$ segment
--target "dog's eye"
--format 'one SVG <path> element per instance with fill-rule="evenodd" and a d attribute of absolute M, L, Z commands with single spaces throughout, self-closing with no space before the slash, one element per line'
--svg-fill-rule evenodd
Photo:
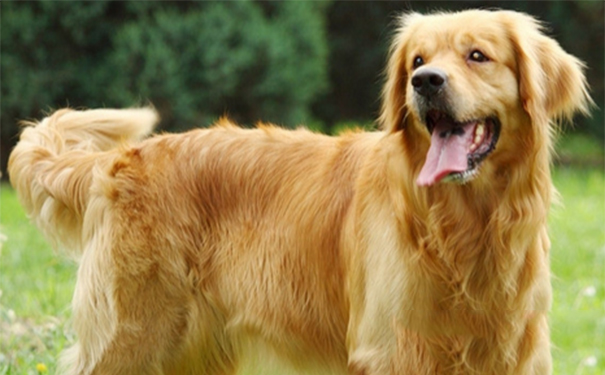
<path fill-rule="evenodd" d="M 475 50 L 471 52 L 469 56 L 469 59 L 475 62 L 484 62 L 489 61 L 488 57 L 485 56 L 482 52 L 478 50 Z"/>
<path fill-rule="evenodd" d="M 423 65 L 424 63 L 424 61 L 422 57 L 420 56 L 416 56 L 413 62 L 413 68 L 415 69 Z"/>

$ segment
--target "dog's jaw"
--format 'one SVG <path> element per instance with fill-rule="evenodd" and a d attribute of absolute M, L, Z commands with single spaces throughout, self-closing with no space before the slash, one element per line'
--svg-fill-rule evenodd
<path fill-rule="evenodd" d="M 470 181 L 478 175 L 481 164 L 495 149 L 499 137 L 501 125 L 497 117 L 492 116 L 470 120 L 457 121 L 450 114 L 437 110 L 432 110 L 427 113 L 424 124 L 431 135 L 431 144 L 423 166 L 417 178 L 417 184 L 421 186 L 430 186 L 440 182 L 453 182 L 464 184 Z"/>

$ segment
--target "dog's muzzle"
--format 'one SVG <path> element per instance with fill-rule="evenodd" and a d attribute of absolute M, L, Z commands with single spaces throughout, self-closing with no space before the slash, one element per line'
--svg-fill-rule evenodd
<path fill-rule="evenodd" d="M 473 116 L 469 118 L 462 118 L 456 112 L 454 104 L 456 98 L 448 87 L 448 76 L 442 69 L 430 67 L 419 67 L 411 77 L 411 84 L 414 90 L 414 103 L 420 120 L 425 126 L 431 136 L 431 144 L 424 163 L 417 179 L 417 184 L 423 186 L 429 186 L 442 181 L 451 181 L 465 183 L 476 177 L 480 165 L 495 148 L 498 140 L 501 126 L 497 116 Z"/>

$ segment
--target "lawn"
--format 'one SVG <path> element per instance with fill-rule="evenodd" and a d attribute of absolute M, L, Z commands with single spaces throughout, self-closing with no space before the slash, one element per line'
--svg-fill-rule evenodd
<path fill-rule="evenodd" d="M 569 375 L 596 375 L 605 373 L 605 311 L 605 176 L 602 171 L 560 168 L 554 174 L 555 183 L 562 196 L 562 205 L 554 207 L 551 212 L 550 228 L 552 244 L 551 261 L 553 274 L 554 302 L 550 315 L 553 345 L 554 373 Z M 14 375 L 54 373 L 57 354 L 75 339 L 69 329 L 70 300 L 75 280 L 75 266 L 61 257 L 56 256 L 34 227 L 29 224 L 16 200 L 14 192 L 8 185 L 2 185 L 0 192 L 0 222 L 3 233 L 8 237 L 0 254 L 0 375 Z"/>

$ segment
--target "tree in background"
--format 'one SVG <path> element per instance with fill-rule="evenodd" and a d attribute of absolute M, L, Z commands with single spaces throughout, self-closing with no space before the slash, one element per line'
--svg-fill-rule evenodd
<path fill-rule="evenodd" d="M 133 3 L 138 18 L 123 24 L 113 39 L 113 50 L 108 63 L 114 67 L 115 76 L 107 94 L 119 103 L 132 103 L 144 98 L 156 105 L 170 128 L 175 129 L 209 124 L 222 114 L 228 114 L 237 120 L 248 121 L 266 120 L 289 125 L 307 122 L 311 119 L 310 102 L 327 87 L 326 53 L 322 8 L 316 3 L 294 2 L 273 3 L 260 5 L 252 2 L 223 2 L 189 3 L 159 9 L 155 3 Z"/>
<path fill-rule="evenodd" d="M 495 1 L 315 2 L 292 1 L 284 2 L 141 2 L 129 1 L 57 2 L 1 2 L 1 129 L 0 168 L 4 171 L 8 154 L 18 134 L 17 120 L 42 117 L 42 111 L 69 105 L 73 107 L 121 107 L 152 103 L 161 113 L 163 130 L 176 130 L 207 125 L 223 114 L 249 126 L 259 120 L 290 126 L 312 122 L 323 124 L 322 131 L 331 132 L 336 123 L 345 121 L 370 122 L 377 116 L 388 45 L 396 17 L 403 11 L 458 10 L 478 7 L 511 9 L 527 12 L 547 22 L 551 33 L 566 50 L 586 61 L 593 97 L 600 106 L 603 102 L 603 78 L 604 3 L 599 1 L 559 1 L 517 2 Z M 576 129 L 604 141 L 603 110 L 594 110 L 592 119 L 579 119 Z"/>
<path fill-rule="evenodd" d="M 311 104 L 328 86 L 327 67 L 327 48 L 324 21 L 326 3 L 308 2 L 120 2 L 99 1 L 95 2 L 2 2 L 2 56 L 1 65 L 2 83 L 2 167 L 4 171 L 8 152 L 15 140 L 17 119 L 39 118 L 42 110 L 64 107 L 120 107 L 151 103 L 157 107 L 162 117 L 162 126 L 168 130 L 180 130 L 197 126 L 206 126 L 224 114 L 243 122 L 269 121 L 291 126 L 308 122 L 312 119 Z"/>

